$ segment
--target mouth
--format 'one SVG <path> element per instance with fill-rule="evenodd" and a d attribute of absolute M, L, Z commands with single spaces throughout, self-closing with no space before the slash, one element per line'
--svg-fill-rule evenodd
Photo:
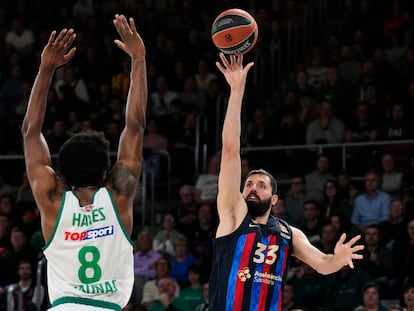
<path fill-rule="evenodd" d="M 253 194 L 249 194 L 247 197 L 248 202 L 249 201 L 253 201 L 257 202 L 261 200 L 260 199 L 257 195 Z"/>

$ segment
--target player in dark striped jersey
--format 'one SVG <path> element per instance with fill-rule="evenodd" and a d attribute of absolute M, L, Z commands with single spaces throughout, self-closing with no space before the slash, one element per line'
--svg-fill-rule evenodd
<path fill-rule="evenodd" d="M 246 177 L 242 193 L 240 193 L 241 175 L 240 141 L 241 129 L 241 121 L 240 117 L 247 74 L 254 64 L 250 63 L 243 67 L 243 55 L 231 56 L 229 61 L 220 53 L 221 62 L 215 64 L 223 74 L 231 90 L 221 138 L 223 142 L 217 204 L 220 222 L 218 226 L 214 243 L 213 267 L 210 279 L 210 310 L 219 311 L 256 311 L 281 310 L 281 297 L 287 269 L 288 258 L 292 255 L 303 261 L 322 274 L 329 274 L 337 271 L 346 264 L 353 268 L 353 260 L 363 258 L 357 252 L 363 249 L 363 245 L 355 245 L 361 236 L 356 236 L 347 242 L 343 233 L 336 245 L 334 254 L 325 254 L 310 244 L 304 233 L 298 229 L 290 226 L 283 220 L 270 216 L 271 207 L 278 202 L 276 179 L 269 173 L 261 169 L 251 171 Z"/>

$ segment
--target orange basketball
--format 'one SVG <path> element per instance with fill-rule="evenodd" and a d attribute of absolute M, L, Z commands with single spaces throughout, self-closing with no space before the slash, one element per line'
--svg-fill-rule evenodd
<path fill-rule="evenodd" d="M 225 54 L 230 55 L 244 54 L 252 49 L 257 41 L 258 35 L 258 27 L 256 22 L 252 16 L 246 11 L 239 9 L 228 9 L 217 16 L 212 25 L 211 33 L 213 42 L 217 48 Z"/>

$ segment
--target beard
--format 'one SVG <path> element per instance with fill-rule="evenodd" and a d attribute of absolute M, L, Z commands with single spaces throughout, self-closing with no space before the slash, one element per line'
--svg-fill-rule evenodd
<path fill-rule="evenodd" d="M 271 198 L 270 198 L 266 200 L 261 200 L 258 202 L 245 200 L 248 208 L 248 212 L 251 216 L 253 219 L 260 216 L 264 215 L 271 207 Z"/>

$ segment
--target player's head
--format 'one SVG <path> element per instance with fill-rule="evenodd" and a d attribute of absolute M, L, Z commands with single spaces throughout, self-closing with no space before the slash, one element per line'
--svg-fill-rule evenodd
<path fill-rule="evenodd" d="M 57 164 L 59 173 L 68 187 L 99 186 L 103 184 L 110 166 L 109 151 L 109 143 L 105 138 L 103 133 L 92 131 L 90 132 L 83 132 L 76 134 L 67 140 L 60 149 L 57 160 Z"/>
<path fill-rule="evenodd" d="M 250 214 L 253 218 L 264 215 L 273 205 L 277 203 L 278 198 L 277 193 L 277 183 L 274 177 L 268 172 L 262 169 L 250 171 L 246 176 L 242 195 L 245 200 Z"/>

